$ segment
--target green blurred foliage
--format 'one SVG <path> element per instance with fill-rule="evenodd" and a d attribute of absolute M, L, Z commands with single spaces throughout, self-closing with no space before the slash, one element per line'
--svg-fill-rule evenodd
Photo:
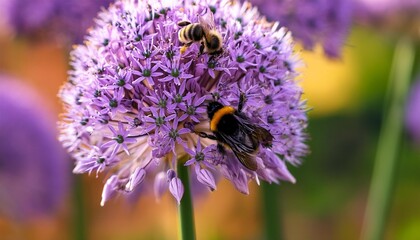
<path fill-rule="evenodd" d="M 348 41 L 353 49 L 359 64 L 355 81 L 359 81 L 359 88 L 354 95 L 355 107 L 325 116 L 311 116 L 309 124 L 309 142 L 311 153 L 298 168 L 291 167 L 291 171 L 298 181 L 295 185 L 285 184 L 283 188 L 285 218 L 297 212 L 314 224 L 321 223 L 326 229 L 308 230 L 308 234 L 296 234 L 297 229 L 290 227 L 286 229 L 287 236 L 291 239 L 359 239 L 365 204 L 370 182 L 380 127 L 382 120 L 386 90 L 392 61 L 394 44 L 393 40 L 371 30 L 355 27 Z M 420 210 L 418 206 L 420 199 L 420 153 L 419 146 L 412 143 L 406 136 L 401 152 L 397 180 L 395 184 L 394 198 L 386 232 L 386 239 L 420 239 Z M 320 234 L 317 238 L 311 238 L 315 233 Z M 420 61 L 417 57 L 417 67 Z M 418 52 L 420 57 L 420 47 Z"/>
<path fill-rule="evenodd" d="M 384 99 L 384 95 L 389 77 L 392 61 L 394 41 L 381 34 L 365 28 L 358 27 L 354 27 L 351 35 L 348 41 L 352 44 L 355 55 L 357 59 L 360 85 L 358 98 L 354 100 L 359 103 L 359 110 L 367 109 L 371 109 L 375 111 L 382 109 L 377 106 L 381 106 Z"/>

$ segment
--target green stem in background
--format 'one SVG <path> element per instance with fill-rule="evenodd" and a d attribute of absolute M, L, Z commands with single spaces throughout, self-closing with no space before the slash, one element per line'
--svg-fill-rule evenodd
<path fill-rule="evenodd" d="M 184 186 L 184 193 L 182 198 L 178 207 L 179 229 L 179 239 L 186 240 L 195 240 L 195 233 L 194 216 L 193 209 L 191 192 L 189 178 L 188 167 L 184 166 L 186 158 L 185 157 L 178 160 L 177 173 Z"/>
<path fill-rule="evenodd" d="M 280 215 L 280 190 L 279 186 L 275 184 L 270 184 L 262 181 L 262 193 L 263 215 L 264 219 L 265 239 L 270 240 L 279 240 L 283 239 L 282 232 L 282 219 Z"/>
<path fill-rule="evenodd" d="M 401 38 L 398 42 L 395 49 L 393 63 L 388 86 L 388 99 L 385 99 L 386 106 L 384 117 L 380 132 L 376 155 L 371 183 L 365 215 L 361 239 L 364 240 L 379 240 L 383 238 L 386 222 L 391 202 L 398 160 L 398 154 L 400 146 L 406 96 L 411 78 L 411 75 L 414 62 L 414 55 L 415 51 L 413 44 L 410 40 Z"/>
<path fill-rule="evenodd" d="M 84 204 L 82 176 L 78 175 L 74 175 L 73 198 L 73 209 L 74 209 L 73 213 L 73 217 L 74 235 L 74 239 L 79 240 L 85 240 L 87 239 L 86 230 L 85 209 Z"/>

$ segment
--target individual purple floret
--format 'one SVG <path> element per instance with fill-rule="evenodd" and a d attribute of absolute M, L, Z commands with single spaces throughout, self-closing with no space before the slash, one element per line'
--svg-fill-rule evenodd
<path fill-rule="evenodd" d="M 301 63 L 293 50 L 293 43 L 289 32 L 275 23 L 266 22 L 251 5 L 228 0 L 174 1 L 132 1 L 119 1 L 100 13 L 84 45 L 76 46 L 71 55 L 71 67 L 68 82 L 64 84 L 59 94 L 64 103 L 65 110 L 60 123 L 60 140 L 76 160 L 75 173 L 105 172 L 112 173 L 106 182 L 102 196 L 101 206 L 116 192 L 131 193 L 134 187 L 154 180 L 153 187 L 158 198 L 168 189 L 179 203 L 184 192 L 184 184 L 178 176 L 178 168 L 187 166 L 199 184 L 210 190 L 215 190 L 219 174 L 230 180 L 240 192 L 248 194 L 248 184 L 250 180 L 279 183 L 281 180 L 295 182 L 294 178 L 287 169 L 286 163 L 297 165 L 307 152 L 305 129 L 307 125 L 306 104 L 301 98 L 302 90 L 296 83 L 296 67 Z M 274 136 L 272 146 L 260 146 L 256 152 L 257 171 L 253 171 L 242 165 L 235 155 L 227 148 L 224 154 L 218 150 L 216 141 L 197 135 L 202 131 L 210 134 L 207 104 L 216 98 L 220 103 L 237 108 L 241 93 L 247 98 L 242 111 L 252 124 L 265 128 Z M 182 43 L 178 40 L 179 22 L 187 20 L 193 23 L 199 22 L 199 18 L 206 19 L 223 37 L 222 52 L 212 55 L 200 51 L 200 42 L 194 42 L 181 54 Z"/>
<path fill-rule="evenodd" d="M 411 89 L 408 99 L 406 110 L 406 114 L 405 121 L 406 127 L 411 137 L 418 143 L 420 143 L 420 82 L 419 80 L 414 83 L 414 84 Z"/>
<path fill-rule="evenodd" d="M 56 138 L 56 125 L 52 113 L 47 111 L 45 105 L 32 90 L 13 79 L 0 75 L 0 193 L 0 214 L 4 214 L 11 218 L 23 221 L 39 215 L 51 214 L 58 208 L 68 188 L 68 172 L 65 152 Z"/>
<path fill-rule="evenodd" d="M 316 44 L 321 44 L 326 55 L 330 57 L 336 58 L 340 56 L 342 47 L 346 43 L 346 39 L 349 32 L 352 20 L 352 0 L 251 0 L 267 18 L 272 21 L 279 21 L 281 25 L 287 27 L 292 33 L 293 37 L 300 41 L 306 49 L 312 50 Z"/>

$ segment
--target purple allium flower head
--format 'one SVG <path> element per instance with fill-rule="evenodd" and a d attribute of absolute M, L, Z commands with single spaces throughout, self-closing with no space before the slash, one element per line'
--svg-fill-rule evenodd
<path fill-rule="evenodd" d="M 408 131 L 412 138 L 418 143 L 420 143 L 420 80 L 417 80 L 412 87 L 409 95 L 406 110 L 405 124 Z"/>
<path fill-rule="evenodd" d="M 253 179 L 277 183 L 281 180 L 295 182 L 285 163 L 298 164 L 307 151 L 305 130 L 307 123 L 305 102 L 301 100 L 302 89 L 296 84 L 296 67 L 300 62 L 294 52 L 290 33 L 276 23 L 267 23 L 251 5 L 228 0 L 173 1 L 118 1 L 100 14 L 84 45 L 76 46 L 71 55 L 71 67 L 68 82 L 64 84 L 59 94 L 65 105 L 65 111 L 60 124 L 61 132 L 60 139 L 76 160 L 75 173 L 112 171 L 112 174 L 105 184 L 101 205 L 117 192 L 129 193 L 145 179 L 154 180 L 154 191 L 159 198 L 168 189 L 179 203 L 184 190 L 183 182 L 178 178 L 177 167 L 188 167 L 199 183 L 210 190 L 215 190 L 219 174 L 230 180 L 240 192 L 248 193 L 248 182 Z M 268 130 L 275 137 L 271 148 L 260 146 L 256 153 L 257 171 L 252 171 L 243 166 L 229 149 L 223 154 L 217 150 L 216 141 L 198 137 L 197 131 L 209 132 L 209 120 L 207 114 L 207 104 L 216 97 L 222 104 L 237 107 L 241 92 L 247 97 L 242 112 L 255 124 Z M 223 38 L 223 52 L 212 56 L 206 53 L 200 54 L 199 43 L 193 43 L 183 54 L 179 53 L 182 46 L 178 39 L 179 22 L 183 20 L 198 22 L 198 17 L 214 13 L 214 24 Z"/>
<path fill-rule="evenodd" d="M 45 110 L 45 105 L 32 90 L 5 76 L 0 76 L 0 194 L 0 213 L 19 220 L 25 220 L 38 215 L 51 214 L 60 204 L 68 187 L 68 174 L 65 153 L 56 137 L 56 125 L 51 113 Z"/>
<path fill-rule="evenodd" d="M 93 23 L 93 18 L 102 7 L 107 7 L 113 0 L 22 0 L 0 0 L 0 18 L 5 18 L 6 25 L 15 33 L 21 35 L 36 35 L 39 31 L 43 34 L 48 33 L 61 40 L 80 43 L 87 30 Z"/>
<path fill-rule="evenodd" d="M 278 21 L 284 26 L 290 29 L 294 38 L 302 42 L 303 46 L 307 49 L 312 49 L 318 42 L 322 45 L 327 56 L 335 58 L 340 57 L 341 49 L 346 40 L 351 23 L 352 9 L 352 1 L 350 0 L 262 0 L 251 0 L 252 3 L 259 7 L 260 11 L 270 20 Z"/>

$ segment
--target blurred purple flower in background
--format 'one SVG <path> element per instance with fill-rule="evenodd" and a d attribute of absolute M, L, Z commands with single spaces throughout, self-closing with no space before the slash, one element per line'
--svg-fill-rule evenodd
<path fill-rule="evenodd" d="M 411 137 L 418 143 L 420 143 L 420 80 L 418 80 L 412 85 L 410 93 L 407 101 L 406 114 L 405 121 L 406 127 Z"/>
<path fill-rule="evenodd" d="M 25 220 L 38 215 L 50 214 L 58 208 L 68 188 L 67 159 L 64 151 L 57 139 L 56 124 L 52 114 L 46 110 L 45 105 L 33 91 L 26 86 L 9 77 L 0 75 L 0 202 L 0 213 L 18 220 Z"/>
<path fill-rule="evenodd" d="M 57 0 L 0 0 L 0 18 L 4 18 L 7 25 L 14 31 L 18 33 L 32 33 L 37 30 L 46 26 L 53 16 L 56 2 L 60 2 Z"/>
<path fill-rule="evenodd" d="M 81 43 L 89 27 L 90 27 L 94 24 L 93 20 L 101 8 L 105 8 L 109 6 L 110 3 L 115 2 L 112 0 L 55 0 L 57 1 L 53 26 L 53 31 L 60 34 L 61 38 L 70 39 L 74 43 Z"/>
<path fill-rule="evenodd" d="M 386 13 L 391 14 L 394 12 L 404 11 L 415 10 L 420 8 L 420 2 L 417 0 L 397 0 L 399 1 L 393 0 L 355 0 L 355 13 L 359 16 L 364 16 L 374 18 L 382 18 L 386 17 Z"/>
<path fill-rule="evenodd" d="M 2 22 L 6 22 L 6 26 L 18 35 L 39 36 L 48 36 L 65 43 L 80 43 L 86 33 L 88 28 L 93 24 L 93 19 L 97 14 L 101 7 L 107 7 L 113 0 L 22 0 L 0 0 L 0 18 L 4 18 Z"/>
<path fill-rule="evenodd" d="M 302 42 L 303 46 L 308 50 L 312 50 L 316 44 L 321 44 L 327 56 L 335 58 L 340 57 L 342 47 L 346 42 L 347 36 L 350 30 L 352 13 L 352 0 L 251 0 L 268 19 L 272 21 L 279 21 L 281 25 L 287 27 L 292 33 L 293 37 Z"/>
<path fill-rule="evenodd" d="M 356 0 L 354 4 L 355 11 L 354 12 L 354 21 L 363 25 L 368 25 L 380 30 L 397 33 L 398 35 L 405 34 L 420 40 L 420 1 L 416 0 Z"/>
<path fill-rule="evenodd" d="M 116 192 L 129 193 L 146 179 L 154 179 L 154 187 L 157 197 L 169 189 L 178 202 L 182 198 L 184 187 L 178 176 L 177 167 L 188 167 L 199 182 L 210 190 L 216 189 L 215 170 L 232 182 L 241 193 L 248 194 L 248 182 L 253 179 L 277 183 L 281 180 L 296 182 L 287 169 L 286 163 L 298 164 L 307 151 L 305 130 L 307 125 L 306 108 L 305 102 L 301 100 L 302 89 L 294 82 L 297 75 L 295 68 L 300 63 L 293 51 L 293 44 L 289 32 L 275 24 L 269 23 L 262 19 L 257 10 L 248 4 L 243 5 L 235 1 L 118 1 L 107 10 L 100 13 L 95 26 L 86 38 L 86 45 L 78 45 L 71 54 L 71 66 L 70 77 L 59 93 L 66 107 L 60 124 L 61 132 L 60 139 L 76 160 L 75 173 L 108 171 L 112 173 L 104 187 L 101 206 Z M 248 98 L 242 110 L 252 123 L 266 128 L 274 137 L 272 148 L 260 147 L 256 155 L 258 170 L 252 171 L 243 166 L 230 150 L 222 154 L 216 149 L 216 141 L 200 137 L 192 131 L 210 131 L 206 108 L 209 101 L 216 97 L 225 105 L 238 106 L 239 97 L 242 92 Z M 217 55 L 199 54 L 200 43 L 194 43 L 181 55 L 180 50 L 182 43 L 178 41 L 179 22 L 183 20 L 198 22 L 199 16 L 207 18 L 210 24 L 214 24 L 223 37 L 223 53 Z"/>

